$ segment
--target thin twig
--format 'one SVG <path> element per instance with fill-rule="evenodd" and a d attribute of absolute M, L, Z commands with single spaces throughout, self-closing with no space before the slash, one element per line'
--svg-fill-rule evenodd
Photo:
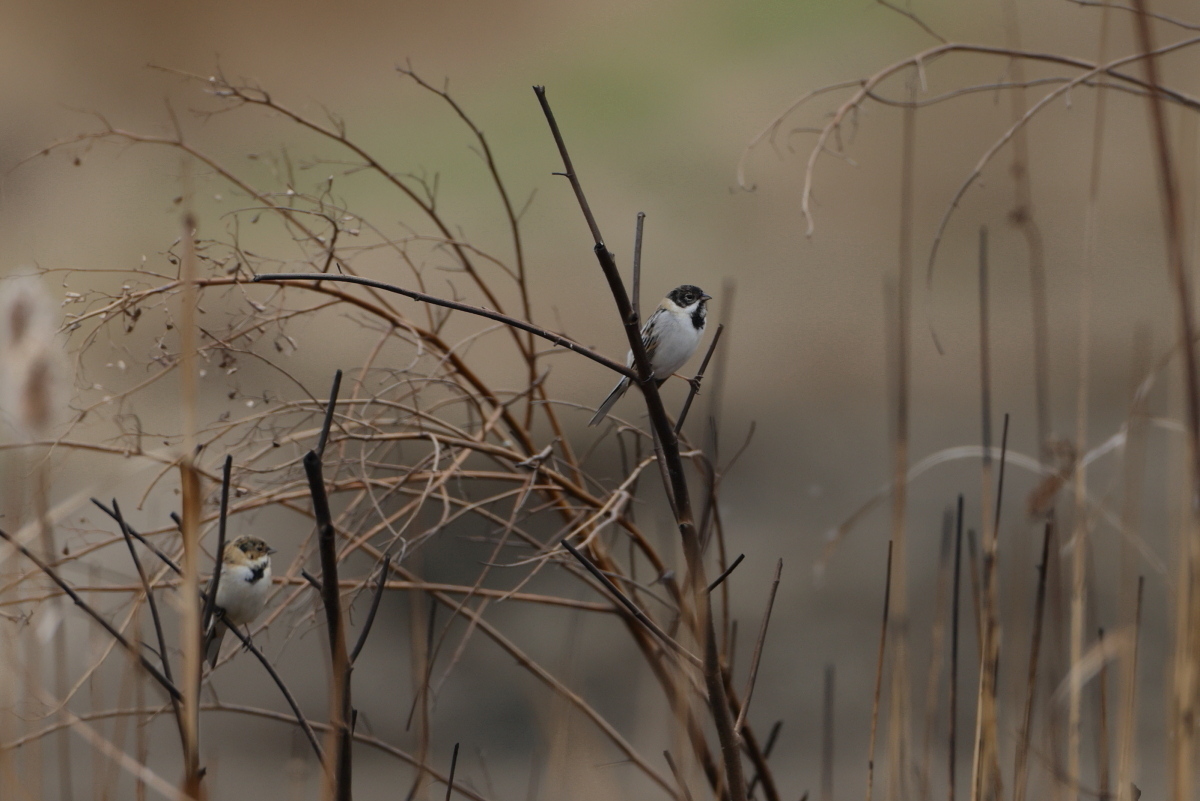
<path fill-rule="evenodd" d="M 202 620 L 201 629 L 202 634 L 208 632 L 211 625 L 220 581 L 223 570 L 225 545 L 227 537 L 227 527 L 229 492 L 231 480 L 232 455 L 227 455 L 223 465 L 221 497 L 218 524 L 218 538 L 213 575 L 207 590 Z"/>
<path fill-rule="evenodd" d="M 1034 621 L 1027 674 L 1026 693 L 1021 726 L 1018 736 L 1015 756 L 1013 801 L 1024 801 L 1028 784 L 1027 765 L 1037 684 L 1036 684 L 1043 628 L 1050 549 L 1054 531 L 1053 515 L 1045 522 L 1041 559 L 1034 611 Z"/>
<path fill-rule="evenodd" d="M 348 275 L 300 274 L 287 273 L 283 274 L 264 274 L 255 276 L 252 281 L 258 283 L 283 283 L 304 281 L 337 282 L 362 285 L 409 297 L 415 300 L 484 317 L 533 334 L 586 357 L 622 375 L 636 379 L 636 373 L 631 369 L 567 338 L 522 320 L 501 313 L 459 302 L 445 299 L 424 293 L 361 277 Z"/>
<path fill-rule="evenodd" d="M 162 664 L 163 674 L 168 680 L 173 681 L 167 647 L 157 603 L 144 568 L 133 544 L 133 539 L 128 526 L 123 517 L 116 499 L 112 500 L 114 516 L 121 530 L 124 539 L 127 544 L 150 609 Z"/>
<path fill-rule="evenodd" d="M 1200 24 L 1190 22 L 1160 13 L 1147 11 L 1141 12 L 1136 8 L 1105 0 L 1067 0 L 1078 5 L 1088 7 L 1099 7 L 1103 9 L 1116 9 L 1136 14 L 1143 13 L 1152 18 L 1186 30 L 1200 30 Z"/>
<path fill-rule="evenodd" d="M 1003 422 L 995 505 L 994 528 L 998 533 L 1000 526 L 1005 474 L 1008 450 L 1007 446 L 1008 442 L 1010 415 L 1006 411 Z"/>
<path fill-rule="evenodd" d="M 629 599 L 619 588 L 582 553 L 568 542 L 564 540 L 561 544 L 573 556 L 618 600 L 622 603 L 637 620 L 673 651 L 682 656 L 693 664 L 699 667 L 703 664 L 699 658 L 692 654 L 664 631 Z"/>
<path fill-rule="evenodd" d="M 169 655 L 157 601 L 144 568 L 133 544 L 133 538 L 128 525 L 124 519 L 115 497 L 112 504 L 115 519 L 118 524 L 129 550 L 150 609 L 164 675 L 168 681 L 174 682 Z M 179 701 L 172 696 L 171 700 L 172 708 L 183 746 L 186 747 L 187 740 L 182 709 Z"/>
<path fill-rule="evenodd" d="M 834 748 L 835 744 L 834 733 L 835 716 L 834 712 L 835 690 L 835 668 L 833 664 L 826 664 L 824 675 L 823 698 L 822 740 L 821 759 L 821 801 L 833 801 L 834 773 Z"/>
<path fill-rule="evenodd" d="M 882 686 L 884 661 L 890 610 L 893 544 L 889 540 L 888 547 L 883 611 L 877 659 L 877 666 L 872 709 L 868 751 L 868 762 L 866 796 L 866 801 L 871 801 L 873 792 L 874 766 L 874 756 L 877 731 L 878 716 Z"/>
<path fill-rule="evenodd" d="M 692 801 L 692 796 L 684 778 L 678 769 L 671 755 L 669 750 L 664 750 L 663 755 L 680 789 L 682 796 L 682 801 Z"/>
<path fill-rule="evenodd" d="M 957 699 L 960 614 L 961 557 L 963 533 L 964 503 L 963 494 L 958 494 L 955 533 L 952 603 L 951 648 L 949 693 L 948 770 L 948 801 L 955 801 L 956 789 L 957 733 Z"/>
<path fill-rule="evenodd" d="M 770 756 L 782 727 L 784 721 L 780 720 L 774 723 L 768 734 L 767 739 L 762 749 L 762 754 L 764 762 Z M 756 772 L 749 784 L 747 792 L 748 797 L 752 800 L 757 784 L 759 783 L 761 774 Z"/>
<path fill-rule="evenodd" d="M 262 665 L 279 689 L 314 751 L 320 763 L 324 764 L 324 751 L 318 739 L 312 726 L 300 708 L 298 703 L 269 659 L 255 645 L 250 637 L 235 626 L 229 625 L 227 631 L 237 638 L 246 650 L 252 654 Z M 224 614 L 219 609 L 215 614 Z"/>
<path fill-rule="evenodd" d="M 706 587 L 706 592 L 710 593 L 724 582 L 727 577 L 738 567 L 746 555 L 740 553 L 729 566 L 711 583 Z"/>
<path fill-rule="evenodd" d="M 690 383 L 690 389 L 674 429 L 677 436 L 681 430 L 695 397 L 699 392 L 700 384 L 710 361 L 719 341 L 724 328 L 724 324 L 719 324 L 714 334 L 713 338 L 697 373 Z"/>
<path fill-rule="evenodd" d="M 391 559 L 390 555 L 385 555 L 381 567 L 377 585 L 368 614 L 358 638 L 349 656 L 349 661 L 351 665 L 355 663 L 359 654 L 364 646 L 373 624 L 385 589 L 387 585 L 386 580 Z"/>
<path fill-rule="evenodd" d="M 1133 641 L 1132 652 L 1128 659 L 1127 676 L 1123 677 L 1122 697 L 1121 728 L 1119 735 L 1121 740 L 1117 778 L 1118 786 L 1116 795 L 1117 801 L 1129 801 L 1138 797 L 1132 793 L 1132 767 L 1136 727 L 1136 677 L 1140 645 L 1140 633 L 1144 583 L 1144 576 L 1138 576 L 1135 607 L 1133 614 Z"/>
<path fill-rule="evenodd" d="M 875 0 L 881 5 L 907 18 L 919 27 L 925 32 L 940 42 L 944 44 L 949 41 L 937 33 L 923 21 L 912 11 L 901 8 L 886 0 Z"/>
<path fill-rule="evenodd" d="M 634 249 L 632 265 L 632 285 L 631 306 L 638 325 L 640 326 L 641 315 L 640 310 L 641 266 L 644 222 L 646 216 L 645 212 L 638 212 L 636 220 Z"/>
<path fill-rule="evenodd" d="M 175 574 L 182 574 L 182 569 L 174 560 L 151 542 L 147 538 L 125 523 L 122 529 L 128 531 L 129 535 L 136 539 L 151 551 L 156 557 L 170 568 Z M 121 521 L 114 509 L 107 507 L 100 501 L 93 497 L 90 501 L 120 525 Z"/>
<path fill-rule="evenodd" d="M 449 801 L 454 787 L 453 779 L 455 775 L 460 743 L 456 742 L 453 750 L 450 771 L 449 771 L 446 789 L 445 801 Z"/>
<path fill-rule="evenodd" d="M 740 732 L 744 724 L 748 711 L 753 690 L 756 682 L 762 651 L 773 606 L 781 576 L 783 560 L 779 558 L 772 583 L 766 607 L 753 651 L 750 669 L 745 690 L 742 694 L 742 701 L 741 708 L 734 726 L 734 732 Z"/>

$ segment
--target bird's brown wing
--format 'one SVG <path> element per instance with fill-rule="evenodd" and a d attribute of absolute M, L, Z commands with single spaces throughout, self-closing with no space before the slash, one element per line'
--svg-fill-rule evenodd
<path fill-rule="evenodd" d="M 643 328 L 642 333 L 642 340 L 643 346 L 646 352 L 648 361 L 653 365 L 654 357 L 658 342 L 657 338 L 652 339 L 649 334 L 653 327 L 654 318 L 661 312 L 661 307 L 652 315 Z"/>

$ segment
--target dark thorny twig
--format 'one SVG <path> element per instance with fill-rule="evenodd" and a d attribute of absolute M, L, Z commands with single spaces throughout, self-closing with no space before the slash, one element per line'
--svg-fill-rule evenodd
<path fill-rule="evenodd" d="M 629 599 L 613 582 L 576 548 L 564 540 L 561 544 L 573 556 L 619 601 L 624 605 L 635 618 L 673 651 L 682 656 L 694 665 L 701 666 L 701 660 L 689 652 L 664 631 Z"/>
<path fill-rule="evenodd" d="M 706 592 L 710 593 L 721 585 L 728 577 L 740 564 L 746 555 L 740 553 L 734 560 L 716 579 L 706 587 Z"/>
<path fill-rule="evenodd" d="M 232 455 L 227 455 L 223 465 L 222 483 L 218 529 L 218 538 L 213 576 L 206 594 L 201 626 L 202 634 L 208 631 L 211 624 L 221 577 L 227 533 L 228 506 L 232 464 Z"/>
<path fill-rule="evenodd" d="M 715 332 L 698 371 L 690 382 L 690 390 L 674 428 L 676 435 L 681 431 L 693 401 L 699 390 L 702 379 L 719 341 L 724 328 L 724 324 L 719 324 Z"/>
<path fill-rule="evenodd" d="M 327 781 L 332 783 L 330 789 L 339 801 L 351 801 L 351 719 L 350 664 L 347 652 L 338 581 L 338 562 L 335 530 L 324 481 L 321 457 L 315 449 L 305 454 L 303 462 L 313 503 L 313 514 L 317 528 L 319 552 L 322 569 L 322 594 L 332 661 L 330 697 L 331 738 L 335 754 L 331 770 L 326 771 Z M 327 407 L 332 410 L 336 402 L 341 373 L 337 370 Z M 333 415 L 327 413 L 318 443 L 326 442 Z"/>
<path fill-rule="evenodd" d="M 746 688 L 743 694 L 741 710 L 734 725 L 735 732 L 740 731 L 745 721 L 756 680 L 763 647 L 774 602 L 780 581 L 783 561 L 779 558 L 771 587 L 766 608 L 755 644 Z"/>
<path fill-rule="evenodd" d="M 745 785 L 737 735 L 734 731 L 723 680 L 719 649 L 712 618 L 709 596 L 703 591 L 706 585 L 700 544 L 677 440 L 663 404 L 629 298 L 614 259 L 605 244 L 572 165 L 562 134 L 547 100 L 544 87 L 535 86 L 534 90 L 545 116 L 564 164 L 565 172 L 593 237 L 595 254 L 607 280 L 624 327 L 636 371 L 634 377 L 645 399 L 650 420 L 662 450 L 669 482 L 669 495 L 672 500 L 689 574 L 688 581 L 694 609 L 697 639 L 705 645 L 704 670 L 709 707 L 720 744 L 731 801 L 745 801 Z"/>
<path fill-rule="evenodd" d="M 386 585 L 386 580 L 391 559 L 390 555 L 385 555 L 381 567 L 377 586 L 369 609 L 368 614 L 358 638 L 349 656 L 350 665 L 353 666 L 366 642 L 368 636 L 372 628 Z"/>
<path fill-rule="evenodd" d="M 254 277 L 253 281 L 277 283 L 299 281 L 328 281 L 357 284 L 399 294 L 423 302 L 492 319 L 511 327 L 526 331 L 586 357 L 625 376 L 637 378 L 633 370 L 567 338 L 522 320 L 494 311 L 365 278 L 351 275 L 326 275 L 290 274 L 263 274 Z"/>

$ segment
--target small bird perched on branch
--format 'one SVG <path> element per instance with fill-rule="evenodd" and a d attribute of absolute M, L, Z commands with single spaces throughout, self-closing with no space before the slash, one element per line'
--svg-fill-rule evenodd
<path fill-rule="evenodd" d="M 706 323 L 706 302 L 712 298 L 696 286 L 684 284 L 670 291 L 645 323 L 641 331 L 642 339 L 655 378 L 659 387 L 691 358 L 702 338 Z M 602 421 L 631 384 L 631 378 L 624 377 L 602 403 L 588 424 L 593 427 Z M 633 355 L 631 351 L 626 358 L 627 366 L 633 366 Z"/>
<path fill-rule="evenodd" d="M 239 626 L 248 625 L 263 611 L 271 582 L 270 554 L 276 552 L 262 540 L 252 536 L 241 536 L 226 545 L 221 566 L 221 574 L 214 606 L 224 614 L 215 615 L 205 637 L 205 656 L 211 667 L 215 667 L 223 637 L 229 625 Z"/>

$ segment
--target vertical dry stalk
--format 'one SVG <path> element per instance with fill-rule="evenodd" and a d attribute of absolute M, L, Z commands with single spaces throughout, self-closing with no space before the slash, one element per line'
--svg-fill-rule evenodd
<path fill-rule="evenodd" d="M 1133 784 L 1135 761 L 1136 697 L 1136 678 L 1139 648 L 1141 615 L 1144 584 L 1144 577 L 1138 577 L 1136 595 L 1132 612 L 1132 647 L 1125 649 L 1122 664 L 1121 695 L 1118 729 L 1119 744 L 1116 800 L 1121 801 L 1134 801 Z"/>
<path fill-rule="evenodd" d="M 330 724 L 326 753 L 330 755 L 325 765 L 324 798 L 339 801 L 350 801 L 352 781 L 351 769 L 353 712 L 351 702 L 350 663 L 340 596 L 336 534 L 324 480 L 322 460 L 334 417 L 342 376 L 340 368 L 335 373 L 317 446 L 305 454 L 303 463 L 313 507 L 313 517 L 317 528 L 318 548 L 322 570 L 321 581 L 321 594 L 325 615 L 331 661 L 329 698 Z"/>
<path fill-rule="evenodd" d="M 40 461 L 36 473 L 35 509 L 41 536 L 44 555 L 48 562 L 53 562 L 57 551 L 55 534 L 49 511 L 49 493 L 48 468 L 44 461 Z M 61 617 L 53 635 L 53 656 L 54 694 L 57 699 L 67 698 L 69 685 L 68 668 L 68 647 L 65 621 L 66 601 L 64 599 L 52 606 L 53 612 Z M 64 728 L 56 735 L 59 779 L 59 795 L 62 801 L 73 801 L 74 795 L 72 772 L 71 739 L 69 730 Z"/>
<path fill-rule="evenodd" d="M 1082 284 L 1079 296 L 1079 375 L 1077 384 L 1075 454 L 1087 454 L 1088 396 L 1090 382 L 1092 278 L 1095 264 L 1100 190 L 1106 93 L 1103 86 L 1098 88 L 1093 130 L 1089 191 L 1086 212 Z M 1072 538 L 1072 589 L 1070 613 L 1070 670 L 1079 664 L 1083 654 L 1085 633 L 1087 629 L 1085 609 L 1090 522 L 1086 504 L 1087 470 L 1086 460 L 1078 459 L 1073 476 L 1075 526 Z M 1082 683 L 1073 681 L 1070 690 L 1068 712 L 1068 757 L 1067 774 L 1069 781 L 1068 798 L 1078 799 L 1081 779 L 1081 739 Z M 1098 62 L 1104 63 L 1107 53 L 1109 7 L 1105 5 L 1102 16 Z"/>
<path fill-rule="evenodd" d="M 1038 670 L 1043 628 L 1047 581 L 1050 562 L 1050 550 L 1054 530 L 1053 517 L 1045 523 L 1030 649 L 1026 687 L 1026 695 L 1020 732 L 1018 738 L 1014 763 L 1014 778 L 1013 801 L 1024 801 L 1028 783 L 1027 769 L 1035 702 L 1037 691 Z"/>
<path fill-rule="evenodd" d="M 906 520 L 908 489 L 910 335 L 912 264 L 912 237 L 915 183 L 916 88 L 918 77 L 914 71 L 909 84 L 909 104 L 904 108 L 901 159 L 900 210 L 898 241 L 898 278 L 896 286 L 893 328 L 888 333 L 894 336 L 893 375 L 892 484 L 891 537 L 893 548 L 891 563 L 893 654 L 889 698 L 889 798 L 907 798 L 910 691 L 908 673 L 908 633 Z"/>
<path fill-rule="evenodd" d="M 931 794 L 932 756 L 938 713 L 943 695 L 940 689 L 945 661 L 945 637 L 950 610 L 950 600 L 948 594 L 951 584 L 952 555 L 954 527 L 954 511 L 949 507 L 944 510 L 935 593 L 935 617 L 931 632 L 930 655 L 925 697 L 926 706 L 920 771 L 921 793 L 925 798 Z"/>
<path fill-rule="evenodd" d="M 957 763 L 957 725 L 958 707 L 957 700 L 959 633 L 960 628 L 961 564 L 963 529 L 963 495 L 957 497 L 954 556 L 952 602 L 951 643 L 949 686 L 948 769 L 948 801 L 955 801 L 956 795 Z"/>
<path fill-rule="evenodd" d="M 986 801 L 998 797 L 1000 782 L 997 747 L 996 690 L 996 675 L 999 648 L 997 534 L 994 516 L 991 411 L 991 388 L 987 228 L 980 230 L 979 255 L 980 355 L 981 387 L 981 420 L 983 455 L 981 474 L 981 505 L 983 540 L 982 584 L 979 609 L 980 653 L 975 742 L 972 775 L 972 801 Z"/>
<path fill-rule="evenodd" d="M 1145 366 L 1149 364 L 1150 338 L 1148 329 L 1143 326 L 1135 332 L 1131 370 L 1131 398 L 1123 472 L 1123 493 L 1121 513 L 1121 527 L 1126 536 L 1121 537 L 1119 591 L 1120 622 L 1123 629 L 1134 631 L 1135 649 L 1123 651 L 1119 677 L 1119 706 L 1117 726 L 1117 801 L 1132 801 L 1130 790 L 1133 781 L 1136 752 L 1136 649 L 1142 580 L 1136 573 L 1138 558 L 1130 538 L 1141 533 L 1141 485 L 1145 463 L 1146 439 L 1146 399 L 1140 385 Z"/>
<path fill-rule="evenodd" d="M 19 648 L 14 626 L 8 625 L 8 621 L 0 619 L 0 709 L 12 709 L 15 703 L 16 655 Z M 20 786 L 15 762 L 17 756 L 14 750 L 4 746 L 13 740 L 13 728 L 14 716 L 0 713 L 0 791 L 6 798 L 18 796 Z M 0 553 L 0 566 L 7 562 L 12 550 L 5 547 Z M 0 593 L 0 597 L 5 597 L 9 593 Z"/>
<path fill-rule="evenodd" d="M 1182 206 L 1173 163 L 1165 110 L 1162 103 L 1157 63 L 1146 0 L 1134 0 L 1136 26 L 1147 82 L 1150 87 L 1148 110 L 1153 130 L 1153 143 L 1162 201 L 1162 212 L 1170 276 L 1177 302 L 1178 341 L 1184 357 L 1185 402 L 1189 465 L 1190 514 L 1182 527 L 1183 574 L 1179 586 L 1179 603 L 1175 611 L 1178 623 L 1173 663 L 1172 744 L 1172 792 L 1175 799 L 1192 799 L 1193 793 L 1200 670 L 1200 506 L 1200 388 L 1198 384 L 1194 315 L 1185 248 Z"/>
<path fill-rule="evenodd" d="M 180 355 L 183 453 L 180 459 L 182 502 L 180 525 L 184 548 L 182 583 L 179 601 L 182 607 L 183 672 L 184 766 L 183 794 L 195 799 L 204 798 L 199 762 L 199 693 L 202 653 L 201 647 L 199 571 L 199 530 L 202 507 L 200 475 L 195 466 L 197 421 L 196 408 L 198 402 L 195 310 L 197 306 L 195 243 L 196 220 L 190 211 L 183 216 L 183 257 L 181 261 Z"/>
<path fill-rule="evenodd" d="M 834 749 L 835 743 L 834 734 L 835 716 L 834 712 L 835 690 L 835 668 L 833 664 L 826 664 L 824 673 L 823 696 L 822 745 L 821 758 L 821 801 L 833 801 L 834 797 L 833 789 L 834 783 Z"/>
<path fill-rule="evenodd" d="M 408 794 L 409 798 L 420 798 L 427 777 L 425 766 L 429 760 L 431 732 L 430 721 L 430 642 L 432 635 L 432 616 L 436 609 L 436 604 L 429 603 L 429 614 L 425 612 L 426 594 L 421 590 L 413 590 L 410 594 L 410 641 L 413 701 L 418 727 L 417 738 L 418 742 L 417 759 L 421 767 L 417 770 L 413 785 Z"/>
<path fill-rule="evenodd" d="M 866 801 L 872 801 L 874 778 L 874 760 L 881 692 L 889 622 L 893 552 L 893 543 L 889 541 L 885 577 L 884 601 L 878 650 L 869 739 L 866 790 Z"/>
<path fill-rule="evenodd" d="M 1046 290 L 1044 249 L 1041 231 L 1034 217 L 1027 137 L 1025 126 L 1015 128 L 1012 136 L 1013 154 L 1010 168 L 1013 179 L 1014 203 L 1009 219 L 1025 238 L 1029 257 L 1031 306 L 1034 343 L 1034 364 L 1035 396 L 1039 453 L 1044 464 L 1048 461 L 1052 428 L 1050 399 L 1049 332 Z M 1009 93 L 1011 116 L 1015 125 L 1027 112 L 1023 58 L 1014 57 L 1009 60 L 1008 68 L 1013 85 Z M 1004 0 L 1006 43 L 1015 53 L 1021 49 L 1020 27 L 1015 0 Z"/>
<path fill-rule="evenodd" d="M 1099 796 L 1106 799 L 1111 798 L 1110 785 L 1111 776 L 1110 765 L 1108 694 L 1108 662 L 1104 661 L 1097 676 L 1096 711 L 1098 722 L 1096 729 L 1097 788 Z M 1098 633 L 1098 645 L 1103 651 L 1104 628 L 1099 628 Z M 1129 651 L 1136 646 L 1130 645 Z"/>
<path fill-rule="evenodd" d="M 135 749 L 137 762 L 143 765 L 148 764 L 149 756 L 149 739 L 147 735 L 149 721 L 139 714 L 135 719 Z M 137 709 L 145 709 L 145 691 L 147 679 L 144 672 L 135 668 L 134 685 L 134 701 Z M 135 801 L 146 801 L 146 785 L 144 779 L 140 773 L 136 778 L 134 795 Z M 134 626 L 135 630 L 140 631 L 141 627 L 140 620 L 135 619 Z"/>

